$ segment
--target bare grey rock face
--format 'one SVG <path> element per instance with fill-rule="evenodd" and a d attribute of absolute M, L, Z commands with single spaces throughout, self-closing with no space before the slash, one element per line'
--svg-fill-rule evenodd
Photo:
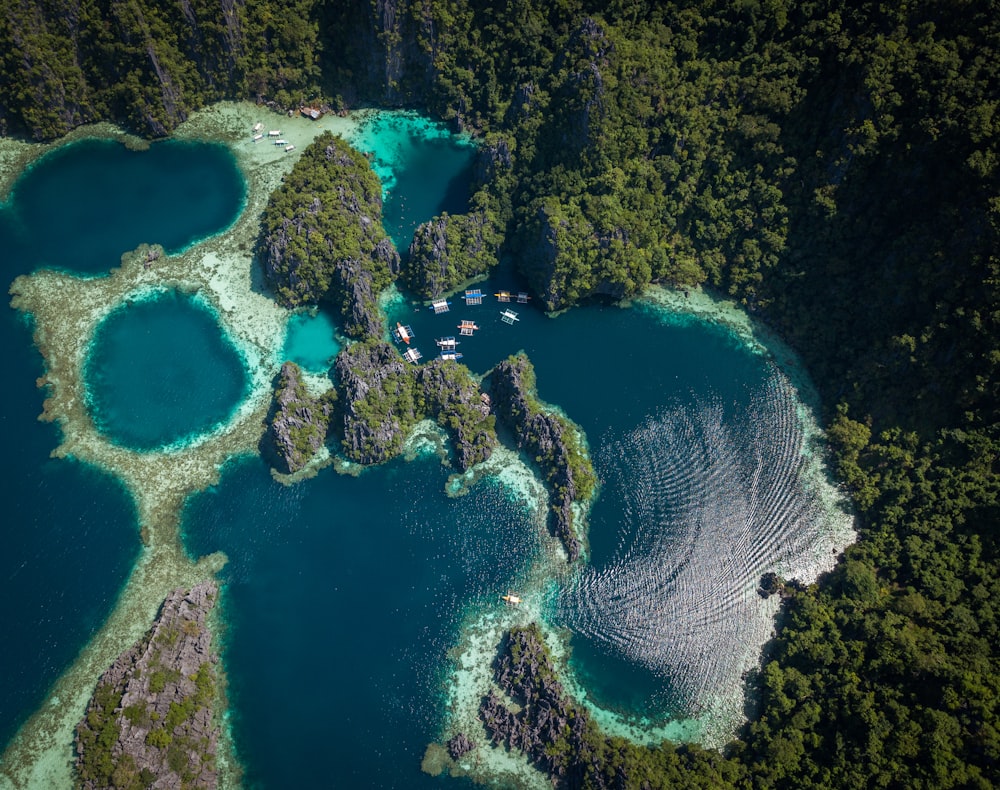
<path fill-rule="evenodd" d="M 213 788 L 217 786 L 215 758 L 219 729 L 215 714 L 218 657 L 215 653 L 205 619 L 218 598 L 218 586 L 210 580 L 188 590 L 176 589 L 167 597 L 149 633 L 134 646 L 120 655 L 99 681 L 83 721 L 77 726 L 76 786 L 90 790 L 98 788 L 140 786 L 159 788 Z"/>

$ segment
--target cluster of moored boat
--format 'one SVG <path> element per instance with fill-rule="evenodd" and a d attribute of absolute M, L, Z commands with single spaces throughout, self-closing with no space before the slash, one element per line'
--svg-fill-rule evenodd
<path fill-rule="evenodd" d="M 422 358 L 422 354 L 414 347 L 410 346 L 414 333 L 410 326 L 397 322 L 392 334 L 395 341 L 407 345 L 408 349 L 403 354 L 404 359 L 413 363 Z M 454 336 L 445 336 L 435 341 L 439 348 L 440 358 L 450 360 L 460 360 L 463 355 L 457 351 L 458 342 Z M 514 301 L 520 304 L 526 304 L 531 297 L 525 292 L 512 293 L 508 291 L 499 291 L 493 295 L 500 302 L 508 303 Z M 469 289 L 462 297 L 467 306 L 483 305 L 484 294 L 478 289 Z M 458 327 L 460 336 L 473 336 L 480 328 L 474 320 L 460 320 Z M 446 298 L 431 301 L 429 308 L 437 315 L 449 312 L 451 304 Z M 519 320 L 518 313 L 506 307 L 500 314 L 502 322 L 512 325 Z"/>
<path fill-rule="evenodd" d="M 252 132 L 252 141 L 256 143 L 266 138 L 276 146 L 282 146 L 285 152 L 290 152 L 295 150 L 295 145 L 290 143 L 281 137 L 281 130 L 270 130 L 265 134 L 263 131 L 263 124 L 259 122 L 254 125 Z"/>

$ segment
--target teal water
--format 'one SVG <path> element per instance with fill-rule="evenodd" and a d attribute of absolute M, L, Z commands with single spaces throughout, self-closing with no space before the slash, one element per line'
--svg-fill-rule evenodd
<path fill-rule="evenodd" d="M 696 712 L 708 694 L 738 691 L 740 650 L 760 635 L 741 626 L 755 615 L 753 585 L 762 568 L 803 551 L 818 519 L 796 473 L 795 407 L 769 362 L 724 329 L 652 310 L 592 305 L 549 319 L 531 304 L 469 306 L 453 296 L 451 312 L 440 315 L 402 301 L 390 307 L 390 318 L 413 326 L 416 346 L 432 357 L 437 337 L 456 335 L 459 319 L 473 318 L 482 329 L 458 347 L 471 369 L 482 374 L 511 353 L 524 349 L 535 364 L 540 398 L 560 406 L 586 433 L 602 487 L 590 523 L 590 563 L 568 580 L 553 584 L 543 607 L 547 621 L 572 633 L 572 667 L 588 695 L 605 707 L 652 722 Z M 463 619 L 498 605 L 498 592 L 519 588 L 541 548 L 532 515 L 513 493 L 487 478 L 461 499 L 444 495 L 449 471 L 432 455 L 366 470 L 359 477 L 339 476 L 330 468 L 292 487 L 279 485 L 258 457 L 229 463 L 216 487 L 190 497 L 183 514 L 184 544 L 193 557 L 222 549 L 230 559 L 222 572 L 225 664 L 236 745 L 250 787 L 423 787 L 455 780 L 428 778 L 418 768 L 426 744 L 439 736 L 449 659 Z M 20 634 L 26 648 L 0 657 L 0 735 L 12 732 L 107 610 L 137 552 L 135 517 L 127 497 L 104 477 L 73 464 L 47 461 L 53 428 L 31 422 L 41 405 L 32 383 L 39 366 L 26 327 L 10 324 L 7 346 L 16 385 L 9 391 L 12 436 L 25 436 L 33 454 L 8 459 L 4 487 L 29 530 L 4 527 L 11 551 L 0 556 L 0 572 L 26 586 L 26 598 L 52 596 L 5 614 L 5 625 Z M 386 141 L 368 137 L 378 167 L 384 164 L 395 243 L 404 247 L 415 225 L 449 206 L 457 207 L 471 153 L 468 143 L 448 141 L 433 123 L 378 118 Z M 124 418 L 130 397 L 98 409 L 110 433 L 150 447 L 210 422 L 186 407 L 165 421 L 156 406 Z M 137 385 L 126 351 L 149 346 L 127 328 L 140 302 L 113 315 L 105 329 L 122 341 L 120 349 L 96 349 L 93 389 L 121 395 Z M 321 315 L 291 319 L 284 350 L 309 369 L 320 371 L 332 354 L 328 319 Z M 480 286 L 487 293 L 524 287 L 508 266 Z M 27 657 L 47 648 L 53 633 L 69 642 L 52 648 L 52 667 L 35 667 Z M 455 163 L 457 150 L 468 161 L 431 189 L 428 181 Z M 421 130 L 444 144 L 413 144 Z M 499 320 L 508 307 L 520 315 L 513 326 Z M 174 296 L 178 313 L 195 313 Z M 75 632 L 62 622 L 67 616 L 79 621 Z M 219 339 L 214 324 L 204 334 Z"/>
<path fill-rule="evenodd" d="M 141 550 L 134 503 L 116 480 L 79 462 L 51 459 L 50 453 L 60 440 L 57 427 L 37 420 L 45 394 L 34 385 L 43 372 L 40 358 L 32 343 L 31 328 L 23 318 L 9 308 L 0 319 L 5 385 L 0 391 L 0 422 L 10 449 L 0 461 L 0 496 L 4 503 L 0 576 L 11 603 L 0 616 L 4 638 L 0 658 L 0 748 L 6 745 L 20 724 L 43 702 L 45 693 L 107 617 Z M 159 142 L 140 154 L 108 141 L 85 141 L 68 145 L 44 157 L 19 178 L 7 202 L 0 206 L 0 270 L 4 293 L 15 277 L 46 265 L 84 273 L 100 273 L 118 265 L 121 254 L 144 242 L 156 242 L 175 250 L 230 224 L 241 209 L 246 187 L 230 152 L 219 145 Z"/>
<path fill-rule="evenodd" d="M 448 474 L 433 456 L 410 463 L 394 462 L 356 477 L 339 476 L 329 468 L 308 483 L 289 488 L 275 482 L 259 458 L 231 465 L 216 488 L 193 497 L 185 513 L 186 545 L 195 556 L 219 549 L 227 552 L 224 599 L 228 620 L 225 655 L 237 745 L 249 787 L 425 787 L 439 783 L 419 771 L 424 748 L 438 734 L 440 685 L 461 616 L 467 609 L 495 605 L 497 591 L 509 588 L 538 548 L 528 512 L 494 484 L 484 483 L 462 500 L 449 499 L 442 493 Z"/>
<path fill-rule="evenodd" d="M 319 374 L 327 373 L 341 347 L 335 336 L 337 328 L 333 320 L 321 307 L 312 312 L 302 312 L 294 314 L 288 321 L 286 338 L 282 354 L 282 359 L 293 362 L 306 371 Z"/>
<path fill-rule="evenodd" d="M 6 514 L 2 525 L 3 549 L 0 553 L 0 576 L 9 602 L 0 615 L 0 628 L 4 634 L 0 660 L 0 748 L 7 743 L 30 713 L 42 703 L 47 687 L 54 682 L 107 616 L 141 549 L 133 500 L 114 479 L 84 464 L 49 458 L 59 438 L 56 426 L 38 421 L 42 396 L 33 383 L 42 372 L 39 357 L 32 347 L 30 329 L 10 310 L 0 320 L 0 344 L 7 373 L 1 397 L 0 425 L 9 444 L 0 461 L 0 491 Z"/>
<path fill-rule="evenodd" d="M 90 412 L 98 429 L 116 443 L 133 449 L 146 450 L 186 441 L 225 422 L 249 391 L 249 375 L 239 353 L 223 332 L 214 314 L 196 298 L 171 290 L 143 299 L 130 300 L 110 313 L 97 328 L 83 370 Z"/>
<path fill-rule="evenodd" d="M 247 187 L 231 153 L 221 144 L 169 141 L 153 143 L 147 151 L 134 151 L 115 141 L 88 139 L 57 148 L 34 163 L 17 182 L 8 201 L 0 209 L 0 248 L 13 266 L 3 271 L 21 273 L 44 267 L 99 274 L 119 265 L 121 254 L 143 243 L 160 244 L 172 254 L 231 225 L 242 209 Z"/>
<path fill-rule="evenodd" d="M 184 518 L 188 549 L 194 556 L 221 549 L 232 558 L 225 570 L 228 625 L 225 661 L 236 710 L 233 732 L 252 787 L 321 786 L 329 775 L 352 787 L 419 787 L 436 782 L 418 770 L 424 746 L 437 735 L 448 649 L 456 643 L 461 615 L 497 604 L 497 592 L 518 588 L 519 575 L 538 548 L 531 519 L 488 480 L 464 498 L 450 499 L 443 493 L 448 471 L 433 457 L 410 463 L 396 461 L 353 478 L 327 471 L 290 489 L 276 484 L 258 459 L 229 468 L 216 490 L 193 498 Z M 482 369 L 521 347 L 535 361 L 540 397 L 559 405 L 588 432 L 605 488 L 590 527 L 594 562 L 608 562 L 620 540 L 620 489 L 607 468 L 618 462 L 607 442 L 639 425 L 666 402 L 696 404 L 708 394 L 736 416 L 771 375 L 763 360 L 748 353 L 727 333 L 697 324 L 662 325 L 650 312 L 590 306 L 550 320 L 529 307 L 516 327 L 494 326 L 486 316 L 496 308 L 483 306 L 475 350 Z M 675 711 L 661 693 L 651 700 L 649 689 L 663 690 L 662 677 L 621 657 L 613 677 L 596 660 L 603 643 L 580 632 L 573 639 L 575 655 L 583 660 L 592 692 L 605 703 L 661 718 Z M 452 315 L 425 317 L 422 307 L 408 316 L 426 337 L 455 320 Z M 581 376 L 579 353 L 583 348 L 600 376 Z"/>
<path fill-rule="evenodd" d="M 357 149 L 369 155 L 373 169 L 382 182 L 384 199 L 383 225 L 400 253 L 405 256 L 418 225 L 444 212 L 461 213 L 467 210 L 476 147 L 469 138 L 455 136 L 442 124 L 409 112 L 377 112 L 372 115 L 348 141 Z"/>

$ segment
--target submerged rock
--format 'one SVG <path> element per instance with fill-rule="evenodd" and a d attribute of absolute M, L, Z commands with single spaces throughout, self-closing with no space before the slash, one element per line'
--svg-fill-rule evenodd
<path fill-rule="evenodd" d="M 579 557 L 582 545 L 574 527 L 573 503 L 589 500 L 593 493 L 596 480 L 590 460 L 580 439 L 583 433 L 566 418 L 542 407 L 535 394 L 534 368 L 525 355 L 517 355 L 499 364 L 490 375 L 492 400 L 497 416 L 513 430 L 519 446 L 538 464 L 550 490 L 552 531 L 562 541 L 571 562 Z"/>
<path fill-rule="evenodd" d="M 336 400 L 336 390 L 330 390 L 318 398 L 310 396 L 301 380 L 301 370 L 293 362 L 285 362 L 282 366 L 274 396 L 274 402 L 268 421 L 268 428 L 262 448 L 272 458 L 280 472 L 293 473 L 303 468 L 322 447 L 325 441 L 334 404 Z"/>
<path fill-rule="evenodd" d="M 218 659 L 205 621 L 219 594 L 215 582 L 204 582 L 187 591 L 179 588 L 168 596 L 148 635 L 122 654 L 101 678 L 76 733 L 76 787 L 89 789 L 114 787 L 213 788 L 218 784 L 215 758 L 219 729 L 216 713 Z"/>
<path fill-rule="evenodd" d="M 476 744 L 464 733 L 458 733 L 446 743 L 449 754 L 453 760 L 457 760 L 469 752 L 476 748 Z"/>

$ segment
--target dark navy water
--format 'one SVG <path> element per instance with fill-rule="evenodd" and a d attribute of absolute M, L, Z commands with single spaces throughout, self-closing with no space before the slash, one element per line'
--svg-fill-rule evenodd
<path fill-rule="evenodd" d="M 0 346 L 3 350 L 4 386 L 0 390 L 0 422 L 8 449 L 0 461 L 0 494 L 7 514 L 2 521 L 3 549 L 0 553 L 0 576 L 9 601 L 0 617 L 4 638 L 0 658 L 0 748 L 6 745 L 20 724 L 41 704 L 47 690 L 106 619 L 140 551 L 140 540 L 133 501 L 116 480 L 80 462 L 49 458 L 59 441 L 58 427 L 38 421 L 45 393 L 34 386 L 43 369 L 26 320 L 9 308 L 0 319 Z M 44 157 L 19 179 L 8 201 L 0 206 L 0 274 L 5 292 L 15 277 L 46 265 L 86 273 L 102 273 L 119 264 L 121 254 L 143 242 L 160 243 L 175 250 L 229 225 L 239 213 L 246 189 L 231 152 L 219 145 L 184 143 L 156 143 L 146 152 L 133 152 L 114 142 L 86 141 L 67 145 Z"/>
<path fill-rule="evenodd" d="M 229 226 L 242 211 L 247 187 L 231 153 L 221 144 L 169 141 L 155 143 L 146 151 L 131 150 L 116 141 L 87 139 L 57 148 L 34 163 L 19 180 L 6 204 L 0 207 L 0 249 L 15 268 L 4 267 L 4 271 L 20 273 L 44 267 L 99 274 L 119 265 L 121 254 L 143 243 L 160 244 L 171 254 Z"/>
<path fill-rule="evenodd" d="M 224 657 L 238 754 L 251 787 L 429 787 L 452 779 L 433 779 L 419 771 L 424 748 L 439 735 L 448 658 L 464 617 L 498 605 L 498 592 L 519 588 L 540 547 L 531 512 L 496 481 L 484 480 L 462 499 L 444 494 L 450 470 L 432 454 L 410 462 L 398 460 L 351 477 L 327 470 L 290 488 L 276 483 L 257 457 L 229 463 L 216 487 L 190 497 L 183 516 L 186 547 L 193 557 L 222 549 L 230 559 L 223 571 Z M 414 327 L 415 345 L 431 358 L 437 337 L 457 335 L 459 319 L 474 319 L 481 329 L 457 348 L 472 371 L 483 373 L 517 350 L 525 350 L 536 366 L 539 397 L 560 407 L 585 430 L 603 488 L 591 517 L 589 550 L 594 569 L 615 571 L 642 525 L 625 517 L 622 503 L 634 501 L 630 465 L 621 448 L 666 408 L 701 410 L 711 403 L 722 419 L 742 419 L 771 376 L 768 365 L 726 331 L 690 320 L 666 320 L 651 310 L 592 305 L 549 319 L 532 304 L 499 304 L 490 296 L 482 306 L 469 307 L 453 296 L 451 312 L 436 316 L 422 304 L 397 303 L 389 315 Z M 4 422 L 15 442 L 34 448 L 20 457 L 8 454 L 4 487 L 18 519 L 6 528 L 9 551 L 0 556 L 0 573 L 25 586 L 25 609 L 6 609 L 3 624 L 20 635 L 25 649 L 4 654 L 0 682 L 0 733 L 9 736 L 93 628 L 100 624 L 137 553 L 137 531 L 129 500 L 114 483 L 73 463 L 48 461 L 54 429 L 33 421 L 42 397 L 32 387 L 39 363 L 26 330 L 7 315 L 5 340 L 12 366 Z M 373 143 L 376 161 L 393 161 L 387 207 L 391 235 L 402 245 L 416 225 L 442 210 L 460 211 L 472 152 L 464 142 L 424 150 L 413 130 L 426 127 L 443 140 L 439 127 L 422 122 L 389 126 L 397 154 L 388 157 Z M 665 678 L 607 648 L 600 635 L 576 629 L 572 661 L 591 696 L 609 707 L 655 718 L 673 713 Z M 322 317 L 291 326 L 287 345 L 314 369 L 322 365 L 330 350 Z M 108 391 L 131 387 L 125 358 L 109 354 L 96 377 L 126 376 Z M 508 265 L 479 287 L 487 294 L 524 287 Z M 41 650 L 53 657 L 47 669 L 28 661 Z M 507 326 L 499 317 L 502 309 L 516 310 L 519 321 Z M 124 421 L 135 428 L 151 421 L 149 411 Z M 173 430 L 160 424 L 149 435 L 161 439 Z M 139 303 L 110 320 L 128 322 Z M 149 237 L 123 243 L 116 255 Z M 78 620 L 75 632 L 63 621 Z"/>
<path fill-rule="evenodd" d="M 233 465 L 217 488 L 194 497 L 185 515 L 188 549 L 196 555 L 221 549 L 231 558 L 222 574 L 228 625 L 225 655 L 238 749 L 251 787 L 422 787 L 435 782 L 418 770 L 425 747 L 438 734 L 440 685 L 461 614 L 468 607 L 495 605 L 498 590 L 506 589 L 524 568 L 537 543 L 528 514 L 495 485 L 483 484 L 462 500 L 448 499 L 443 492 L 448 473 L 435 457 L 410 463 L 395 462 L 357 477 L 339 476 L 329 468 L 308 483 L 289 488 L 276 483 L 258 458 Z"/>
<path fill-rule="evenodd" d="M 0 577 L 8 602 L 0 616 L 0 626 L 4 634 L 0 660 L 0 746 L 6 744 L 20 724 L 43 701 L 46 689 L 61 673 L 108 615 L 139 551 L 140 541 L 132 499 L 114 479 L 79 462 L 50 459 L 50 453 L 59 440 L 56 426 L 38 421 L 43 394 L 35 388 L 35 378 L 42 374 L 40 359 L 32 346 L 30 328 L 9 309 L 0 321 L 0 334 L 6 371 L 0 410 L 0 425 L 9 447 L 0 460 L 0 492 L 7 515 L 2 520 L 3 549 L 0 553 Z"/>
<path fill-rule="evenodd" d="M 234 732 L 252 786 L 410 787 L 430 786 L 435 781 L 418 770 L 423 751 L 440 727 L 442 683 L 462 612 L 497 605 L 497 593 L 518 588 L 519 575 L 537 548 L 533 522 L 495 483 L 484 482 L 465 498 L 449 499 L 444 490 L 449 471 L 434 456 L 411 463 L 397 461 L 350 478 L 325 469 L 318 477 L 289 488 L 276 484 L 257 458 L 231 467 L 214 490 L 194 497 L 185 515 L 188 549 L 194 556 L 222 549 L 231 559 L 223 573 L 229 625 L 225 660 L 235 709 Z M 561 407 L 588 432 L 600 469 L 602 440 L 636 425 L 667 401 L 690 402 L 708 391 L 737 408 L 765 376 L 759 360 L 742 350 L 728 334 L 693 324 L 665 326 L 645 311 L 589 307 L 550 320 L 532 308 L 522 309 L 522 322 L 512 327 L 490 321 L 496 305 L 470 309 L 484 327 L 471 344 L 479 371 L 522 347 L 535 362 L 540 397 Z M 662 692 L 663 680 L 625 663 L 613 674 L 601 674 L 600 647 L 574 636 L 573 644 L 593 696 L 614 707 L 647 709 L 652 685 Z M 593 514 L 591 545 L 595 564 L 611 556 L 621 538 L 616 508 L 621 484 L 609 479 Z M 456 315 L 427 316 L 420 309 L 409 316 L 424 338 L 453 323 Z M 590 360 L 581 376 L 582 354 Z"/>
<path fill-rule="evenodd" d="M 146 450 L 181 442 L 210 430 L 227 420 L 249 391 L 249 377 L 239 352 L 223 333 L 215 315 L 196 298 L 171 290 L 128 302 L 111 312 L 97 328 L 83 372 L 92 416 L 99 430 L 115 443 L 135 449 Z"/>

